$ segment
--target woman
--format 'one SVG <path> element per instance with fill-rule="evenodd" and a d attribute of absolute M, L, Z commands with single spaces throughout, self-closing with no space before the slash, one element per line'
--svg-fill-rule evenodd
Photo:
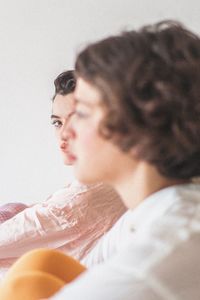
<path fill-rule="evenodd" d="M 101 236 L 105 234 L 116 221 L 121 216 L 125 210 L 124 206 L 121 202 L 119 197 L 113 189 L 103 184 L 87 185 L 80 184 L 77 180 L 55 193 L 42 203 L 35 204 L 27 208 L 9 220 L 0 225 L 0 267 L 2 276 L 16 259 L 29 250 L 44 247 L 58 249 L 67 254 L 71 255 L 79 260 L 83 259 L 93 247 Z M 58 142 L 63 158 L 65 165 L 73 165 L 74 158 L 69 149 L 69 143 L 68 124 L 71 117 L 74 113 L 74 103 L 73 94 L 76 84 L 73 71 L 66 71 L 58 76 L 55 81 L 55 94 L 53 98 L 52 112 L 51 121 L 55 129 Z"/>
<path fill-rule="evenodd" d="M 47 297 L 80 273 L 84 272 L 81 276 L 55 295 L 51 300 L 79 299 L 90 300 L 146 300 L 199 299 L 200 289 L 199 281 L 200 275 L 199 263 L 200 239 L 200 185 L 192 182 L 192 178 L 200 175 L 200 84 L 200 38 L 176 23 L 164 22 L 151 26 L 147 26 L 138 31 L 125 32 L 121 35 L 108 38 L 89 46 L 79 54 L 76 63 L 76 68 L 78 79 L 75 93 L 76 109 L 70 132 L 71 149 L 77 178 L 86 184 L 92 184 L 101 181 L 111 184 L 117 189 L 126 205 L 131 211 L 130 223 L 127 227 L 128 239 L 126 243 L 121 243 L 121 249 L 107 261 L 87 271 L 79 263 L 59 254 L 59 252 L 41 251 L 29 253 L 12 268 L 0 291 L 1 300 L 13 299 L 13 290 L 18 295 L 26 295 L 29 300 Z M 45 286 L 48 281 L 54 282 L 55 291 L 50 290 Z M 54 257 L 56 266 L 51 263 Z M 34 260 L 34 265 L 29 263 Z M 26 287 L 21 285 L 26 282 Z"/>

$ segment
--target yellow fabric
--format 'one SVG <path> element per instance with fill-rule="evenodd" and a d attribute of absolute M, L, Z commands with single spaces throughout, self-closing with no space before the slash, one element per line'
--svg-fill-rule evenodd
<path fill-rule="evenodd" d="M 36 300 L 42 298 L 47 298 L 51 296 L 55 293 L 67 283 L 71 281 L 84 271 L 85 271 L 85 267 L 77 261 L 70 257 L 60 252 L 55 250 L 44 249 L 32 250 L 34 251 L 29 252 L 23 256 L 11 267 L 1 285 L 0 290 L 0 300 Z"/>

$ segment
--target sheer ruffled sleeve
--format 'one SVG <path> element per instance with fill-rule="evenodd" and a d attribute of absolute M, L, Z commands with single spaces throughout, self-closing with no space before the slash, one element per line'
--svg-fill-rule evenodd
<path fill-rule="evenodd" d="M 9 220 L 0 225 L 0 267 L 7 267 L 12 264 L 14 260 L 29 250 L 36 248 L 41 248 L 45 247 L 58 249 L 73 256 L 78 259 L 82 259 L 96 243 L 99 238 L 109 229 L 124 212 L 125 208 L 118 196 L 110 187 L 100 184 L 90 187 L 81 185 L 77 183 L 59 191 L 51 196 L 48 200 L 28 208 L 18 214 Z"/>
<path fill-rule="evenodd" d="M 28 207 L 28 206 L 22 203 L 10 203 L 0 206 L 0 224 L 15 216 L 17 214 L 22 211 L 26 208 Z"/>

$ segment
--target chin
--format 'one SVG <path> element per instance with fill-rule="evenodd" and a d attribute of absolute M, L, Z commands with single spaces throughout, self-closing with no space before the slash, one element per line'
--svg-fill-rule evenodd
<path fill-rule="evenodd" d="M 63 160 L 64 164 L 64 165 L 69 166 L 73 165 L 73 162 L 69 159 L 65 157 Z"/>
<path fill-rule="evenodd" d="M 82 176 L 78 176 L 75 174 L 76 179 L 81 183 L 87 185 L 96 184 L 97 182 L 93 180 L 91 180 L 87 178 Z"/>
<path fill-rule="evenodd" d="M 74 168 L 75 174 L 75 176 L 78 180 L 80 182 L 87 185 L 91 184 L 95 184 L 99 182 L 100 181 L 96 179 L 95 176 L 89 174 L 89 173 L 86 168 L 86 173 L 84 170 L 84 172 L 79 169 L 76 167 Z"/>

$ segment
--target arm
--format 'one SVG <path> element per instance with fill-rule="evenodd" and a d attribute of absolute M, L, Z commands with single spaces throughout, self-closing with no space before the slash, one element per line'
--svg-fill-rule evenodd
<path fill-rule="evenodd" d="M 29 250 L 39 247 L 59 247 L 64 242 L 59 240 L 59 233 L 64 230 L 68 229 L 69 233 L 73 226 L 73 220 L 69 220 L 67 217 L 71 209 L 71 205 L 74 195 L 71 194 L 69 190 L 65 190 L 63 189 L 61 193 L 57 193 L 48 199 L 48 201 L 34 205 L 26 209 L 7 221 L 0 225 L 0 259 L 11 258 L 15 258 L 20 256 Z M 55 235 L 56 233 L 57 240 L 55 244 Z"/>
<path fill-rule="evenodd" d="M 11 219 L 0 225 L 0 259 L 16 258 L 28 251 L 35 248 L 45 247 L 59 249 L 79 259 L 86 255 L 94 245 L 99 238 L 111 227 L 125 210 L 119 198 L 114 191 L 107 187 L 100 185 L 94 186 L 89 188 L 81 185 L 82 186 L 70 187 L 59 192 L 53 195 L 48 201 L 38 204 L 26 209 Z M 113 203 L 115 203 L 116 209 L 113 209 Z"/>
<path fill-rule="evenodd" d="M 28 206 L 22 203 L 8 203 L 1 206 L 0 207 L 0 224 L 15 216 L 17 214 L 22 211 L 26 208 L 28 207 Z"/>

